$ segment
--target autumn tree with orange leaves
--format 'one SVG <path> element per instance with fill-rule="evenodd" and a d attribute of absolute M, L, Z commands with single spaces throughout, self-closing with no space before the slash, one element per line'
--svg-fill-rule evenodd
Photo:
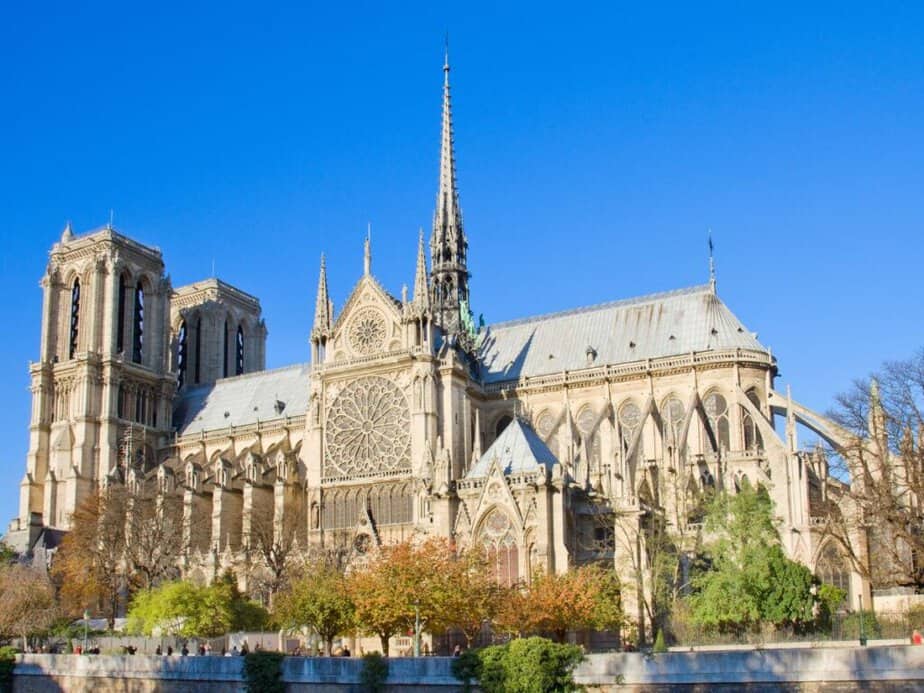
<path fill-rule="evenodd" d="M 558 642 L 564 642 L 568 631 L 581 629 L 610 630 L 618 629 L 624 621 L 618 578 L 614 571 L 597 566 L 585 566 L 559 574 L 536 574 L 529 586 L 519 589 L 513 587 L 506 597 L 496 619 L 497 624 L 502 630 L 519 636 L 530 633 L 552 633 Z"/>

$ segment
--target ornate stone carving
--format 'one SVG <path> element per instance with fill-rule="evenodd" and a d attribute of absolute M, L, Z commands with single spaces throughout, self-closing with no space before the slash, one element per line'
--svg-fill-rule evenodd
<path fill-rule="evenodd" d="M 328 412 L 326 437 L 327 451 L 325 475 L 330 476 L 363 476 L 410 469 L 410 414 L 407 399 L 395 384 L 382 377 L 372 376 L 359 379 L 345 386 L 333 402 Z"/>
<path fill-rule="evenodd" d="M 359 355 L 368 355 L 381 350 L 386 339 L 386 331 L 387 325 L 385 317 L 380 311 L 372 307 L 363 307 L 351 321 L 348 328 L 349 341 L 351 349 Z"/>

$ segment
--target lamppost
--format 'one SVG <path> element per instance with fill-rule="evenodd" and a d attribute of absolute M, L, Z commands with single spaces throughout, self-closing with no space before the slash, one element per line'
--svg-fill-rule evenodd
<path fill-rule="evenodd" d="M 82 654 L 87 654 L 88 623 L 90 615 L 89 610 L 86 608 L 83 614 L 84 624 L 84 634 L 83 643 Z"/>
<path fill-rule="evenodd" d="M 419 599 L 415 599 L 414 603 L 415 613 L 414 642 L 414 657 L 420 657 L 420 624 Z"/>
<path fill-rule="evenodd" d="M 865 627 L 863 607 L 862 593 L 859 597 L 859 642 L 861 646 L 867 646 L 867 639 L 865 631 Z"/>

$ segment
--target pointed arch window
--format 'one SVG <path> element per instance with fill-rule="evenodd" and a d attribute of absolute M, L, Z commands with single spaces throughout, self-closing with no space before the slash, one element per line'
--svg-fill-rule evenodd
<path fill-rule="evenodd" d="M 238 326 L 236 337 L 236 347 L 235 370 L 235 375 L 240 375 L 244 373 L 244 335 L 242 327 Z"/>
<path fill-rule="evenodd" d="M 117 328 L 116 351 L 118 353 L 124 352 L 125 342 L 125 325 L 126 295 L 127 287 L 124 275 L 120 275 L 119 279 L 117 303 Z"/>
<path fill-rule="evenodd" d="M 133 328 L 133 342 L 132 361 L 136 363 L 142 363 L 143 357 L 143 349 L 144 341 L 143 337 L 144 329 L 144 304 L 145 298 L 142 284 L 139 280 L 135 288 L 134 297 Z"/>
<path fill-rule="evenodd" d="M 493 566 L 496 580 L 500 585 L 509 587 L 515 585 L 519 580 L 519 561 L 518 548 L 513 527 L 508 515 L 496 508 L 491 510 L 482 523 L 478 542 L 485 550 L 489 565 Z"/>
<path fill-rule="evenodd" d="M 80 295 L 81 291 L 79 278 L 75 278 L 72 288 L 71 297 L 70 327 L 69 336 L 69 345 L 68 358 L 73 360 L 78 348 L 79 324 L 80 302 Z"/>
<path fill-rule="evenodd" d="M 177 341 L 177 361 L 178 383 L 178 388 L 182 388 L 185 382 L 188 363 L 188 333 L 186 323 L 184 319 L 180 324 Z"/>
<path fill-rule="evenodd" d="M 719 450 L 726 451 L 730 449 L 730 432 L 727 401 L 724 396 L 716 392 L 708 394 L 704 402 L 704 407 L 715 444 Z"/>
<path fill-rule="evenodd" d="M 679 398 L 671 396 L 664 403 L 662 407 L 661 416 L 663 424 L 663 438 L 667 447 L 676 450 L 682 446 L 683 442 L 682 438 L 685 413 L 685 409 L 683 404 Z"/>
<path fill-rule="evenodd" d="M 560 455 L 558 434 L 558 427 L 556 419 L 551 411 L 545 410 L 538 418 L 536 424 L 536 430 L 557 459 Z"/>
<path fill-rule="evenodd" d="M 763 444 L 762 437 L 756 422 L 749 411 L 745 408 L 741 407 L 742 414 L 743 436 L 744 446 L 746 450 L 759 449 L 763 449 Z M 746 393 L 747 399 L 760 411 L 760 401 L 757 393 L 753 388 Z"/>
<path fill-rule="evenodd" d="M 832 585 L 843 590 L 846 596 L 845 601 L 850 604 L 850 573 L 842 556 L 835 545 L 830 540 L 822 551 L 817 561 L 815 573 L 822 583 Z"/>
<path fill-rule="evenodd" d="M 197 317 L 195 332 L 195 351 L 194 374 L 194 383 L 198 384 L 201 379 L 202 328 L 202 322 L 201 317 Z"/>
<path fill-rule="evenodd" d="M 230 325 L 228 320 L 226 319 L 224 327 L 223 340 L 223 377 L 228 377 L 229 373 L 229 337 Z"/>
<path fill-rule="evenodd" d="M 594 470 L 599 469 L 601 458 L 601 447 L 599 429 L 597 416 L 590 406 L 586 406 L 578 412 L 577 422 L 577 426 L 583 440 L 585 452 L 589 469 Z"/>
<path fill-rule="evenodd" d="M 633 402 L 629 401 L 622 405 L 619 411 L 620 436 L 623 454 L 627 454 L 632 440 L 641 424 L 642 418 L 640 408 Z"/>

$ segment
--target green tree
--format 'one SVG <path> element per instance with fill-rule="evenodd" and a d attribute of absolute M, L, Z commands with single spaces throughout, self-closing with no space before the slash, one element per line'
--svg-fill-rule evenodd
<path fill-rule="evenodd" d="M 545 638 L 533 637 L 522 639 L 516 639 L 505 645 L 488 647 L 464 655 L 453 661 L 452 672 L 470 690 L 469 682 L 472 678 L 476 679 L 481 690 L 487 693 L 554 693 L 583 690 L 574 682 L 573 671 L 584 658 L 581 648 L 575 645 L 555 643 Z"/>
<path fill-rule="evenodd" d="M 777 627 L 803 628 L 813 624 L 815 617 L 817 582 L 807 568 L 787 558 L 783 552 L 775 524 L 772 501 L 763 489 L 744 488 L 737 494 L 719 493 L 708 507 L 705 523 L 706 535 L 714 537 L 706 546 L 699 569 L 693 580 L 694 593 L 689 598 L 693 621 L 708 628 L 739 632 L 756 628 L 762 623 L 770 623 Z"/>
<path fill-rule="evenodd" d="M 293 629 L 303 626 L 308 626 L 317 632 L 325 644 L 325 652 L 330 655 L 335 637 L 350 630 L 354 623 L 355 608 L 348 591 L 346 579 L 341 572 L 329 565 L 321 563 L 290 580 L 289 585 L 276 595 L 273 611 L 274 620 L 284 629 Z"/>
<path fill-rule="evenodd" d="M 228 579 L 221 579 L 206 588 L 186 581 L 167 582 L 149 591 L 137 592 L 128 613 L 128 628 L 132 632 L 150 635 L 156 630 L 186 638 L 198 636 L 205 637 L 215 637 L 234 630 L 262 625 L 266 620 L 266 612 L 258 605 L 243 599 Z"/>

